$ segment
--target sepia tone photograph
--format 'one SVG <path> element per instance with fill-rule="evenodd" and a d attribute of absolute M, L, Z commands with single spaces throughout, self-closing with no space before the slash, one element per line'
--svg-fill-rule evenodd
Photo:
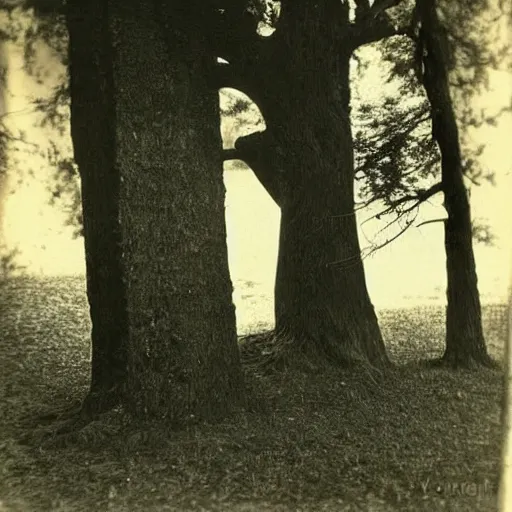
<path fill-rule="evenodd" d="M 512 511 L 512 229 L 512 159 L 508 153 L 512 140 L 512 3 L 499 0 L 0 0 L 0 512 L 277 512 Z"/>

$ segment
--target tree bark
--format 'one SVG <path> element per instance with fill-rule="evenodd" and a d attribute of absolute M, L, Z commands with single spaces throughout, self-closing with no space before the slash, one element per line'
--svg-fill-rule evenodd
<path fill-rule="evenodd" d="M 339 2 L 333 0 L 317 4 L 305 1 L 283 1 L 277 30 L 269 42 L 261 43 L 258 58 L 230 55 L 235 70 L 246 74 L 237 83 L 248 83 L 245 90 L 258 104 L 268 127 L 259 137 L 249 136 L 238 140 L 235 146 L 250 165 L 281 209 L 281 227 L 275 293 L 276 335 L 294 340 L 291 349 L 323 357 L 334 363 L 348 366 L 358 363 L 381 367 L 389 363 L 374 310 L 367 291 L 354 210 L 354 174 L 353 147 L 350 120 L 349 64 L 351 52 L 348 10 Z"/>
<path fill-rule="evenodd" d="M 101 0 L 91 0 L 85 4 L 79 0 L 69 0 L 67 8 L 67 23 L 69 34 L 69 72 L 71 99 L 71 131 L 75 160 L 80 170 L 88 298 L 92 323 L 92 357 L 90 393 L 84 404 L 97 410 L 106 410 L 118 401 L 120 388 L 126 376 L 126 348 L 127 322 L 125 288 L 122 276 L 121 247 L 121 233 L 119 227 L 119 170 L 115 164 L 116 143 L 115 138 L 115 115 L 112 76 L 110 68 L 111 47 L 107 24 L 106 3 Z"/>
<path fill-rule="evenodd" d="M 153 416 L 179 422 L 191 416 L 210 419 L 222 416 L 233 407 L 243 404 L 244 395 L 227 254 L 218 91 L 210 87 L 207 76 L 213 71 L 215 59 L 211 50 L 212 14 L 209 7 L 200 1 L 181 0 L 169 6 L 162 0 L 110 0 L 109 21 L 114 40 L 113 66 L 115 87 L 116 147 L 116 166 L 121 172 L 119 199 L 128 318 L 128 371 L 125 399 L 131 411 L 138 416 Z"/>
<path fill-rule="evenodd" d="M 417 0 L 417 7 L 421 24 L 420 39 L 424 47 L 423 62 L 424 72 L 423 76 L 424 86 L 431 105 L 432 119 L 432 132 L 441 152 L 442 186 L 444 194 L 444 202 L 448 217 L 445 221 L 445 240 L 447 279 L 446 349 L 441 361 L 453 366 L 491 365 L 491 360 L 487 353 L 482 327 L 480 298 L 478 292 L 476 268 L 473 250 L 470 206 L 463 178 L 463 169 L 457 124 L 450 94 L 446 59 L 443 50 L 446 46 L 443 41 L 444 34 L 436 9 L 436 2 L 432 0 Z"/>
<path fill-rule="evenodd" d="M 316 350 L 337 364 L 349 366 L 359 363 L 369 363 L 374 366 L 385 366 L 388 362 L 375 313 L 367 291 L 363 264 L 361 256 L 354 205 L 354 165 L 348 101 L 349 79 L 348 68 L 349 56 L 341 56 L 336 81 L 335 90 L 343 91 L 339 98 L 316 96 L 304 88 L 304 102 L 309 102 L 310 107 L 302 123 L 294 123 L 300 130 L 295 132 L 288 147 L 289 155 L 298 155 L 288 159 L 287 175 L 291 177 L 291 182 L 281 206 L 281 226 L 275 292 L 276 333 L 288 335 L 301 342 L 303 348 Z"/>

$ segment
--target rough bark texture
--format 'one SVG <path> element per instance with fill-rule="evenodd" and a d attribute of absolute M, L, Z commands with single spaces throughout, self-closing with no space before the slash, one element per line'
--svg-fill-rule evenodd
<path fill-rule="evenodd" d="M 354 206 L 354 170 L 352 137 L 350 121 L 349 62 L 351 52 L 348 7 L 334 0 L 320 3 L 292 0 L 282 2 L 280 18 L 276 33 L 266 41 L 254 41 L 252 50 L 242 54 L 232 50 L 227 57 L 233 68 L 232 85 L 246 92 L 259 106 L 267 125 L 266 132 L 237 140 L 236 146 L 242 159 L 246 160 L 281 209 L 281 228 L 275 294 L 276 333 L 296 340 L 295 347 L 321 354 L 337 364 L 369 363 L 375 366 L 386 366 L 388 361 L 375 313 L 367 292 L 363 264 L 361 260 Z"/>
<path fill-rule="evenodd" d="M 126 374 L 126 347 L 127 323 L 125 289 L 122 277 L 121 252 L 121 235 L 119 227 L 119 173 L 115 163 L 115 115 L 112 78 L 110 69 L 111 49 L 106 13 L 106 3 L 101 0 L 91 0 L 85 3 L 78 0 L 69 0 L 67 10 L 67 19 L 69 38 L 71 108 L 71 130 L 75 160 L 79 167 L 81 183 L 87 280 L 87 292 L 92 323 L 92 354 L 91 393 L 85 404 L 99 410 L 109 408 L 119 399 L 118 392 Z"/>
<path fill-rule="evenodd" d="M 448 217 L 445 223 L 445 241 L 447 277 L 446 349 L 442 361 L 454 366 L 470 366 L 474 364 L 489 365 L 491 361 L 487 353 L 482 327 L 480 298 L 478 293 L 476 267 L 473 251 L 470 206 L 463 178 L 462 163 L 457 124 L 450 95 L 447 68 L 443 51 L 444 45 L 442 39 L 444 35 L 437 15 L 435 1 L 431 0 L 418 0 L 417 5 L 421 26 L 419 37 L 424 46 L 424 86 L 431 105 L 432 119 L 432 133 L 440 148 L 444 202 Z"/>
<path fill-rule="evenodd" d="M 119 200 L 128 313 L 128 371 L 126 400 L 134 414 L 163 417 L 178 422 L 190 416 L 212 418 L 221 416 L 243 399 L 242 375 L 237 344 L 235 317 L 227 257 L 218 92 L 208 84 L 207 78 L 216 61 L 210 51 L 211 13 L 202 1 L 181 0 L 170 5 L 154 0 L 110 0 L 109 5 L 110 30 L 114 38 L 114 79 L 116 86 L 116 166 L 121 173 L 120 196 Z"/>

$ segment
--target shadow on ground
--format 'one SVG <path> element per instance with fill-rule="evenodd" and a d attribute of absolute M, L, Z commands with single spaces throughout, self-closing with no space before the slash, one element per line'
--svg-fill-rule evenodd
<path fill-rule="evenodd" d="M 36 417 L 60 404 L 64 406 L 80 401 L 87 389 L 90 327 L 83 278 L 34 279 L 18 278 L 0 285 L 1 376 L 0 423 L 0 510 L 11 511 L 207 511 L 370 510 L 376 511 L 413 510 L 495 511 L 500 464 L 502 375 L 498 370 L 462 371 L 423 368 L 417 361 L 442 355 L 444 311 L 435 307 L 380 311 L 379 315 L 388 351 L 399 367 L 379 382 L 371 376 L 330 370 L 317 376 L 288 372 L 263 376 L 246 369 L 246 380 L 252 396 L 250 411 L 243 411 L 219 425 L 191 425 L 179 432 L 169 432 L 164 426 L 139 424 L 117 411 L 110 412 L 73 435 L 42 441 L 46 426 L 36 423 Z M 506 306 L 484 308 L 485 329 L 491 354 L 501 361 L 506 330 Z"/>

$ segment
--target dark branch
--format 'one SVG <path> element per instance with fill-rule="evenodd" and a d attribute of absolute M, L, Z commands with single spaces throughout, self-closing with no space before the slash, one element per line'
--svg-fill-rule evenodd
<path fill-rule="evenodd" d="M 434 219 L 422 222 L 415 226 L 418 227 L 418 228 L 424 225 L 441 222 L 445 223 L 444 222 L 448 219 L 444 218 L 437 218 L 439 219 Z"/>
<path fill-rule="evenodd" d="M 367 16 L 370 11 L 370 7 L 369 0 L 355 0 L 356 5 L 355 12 L 355 24 L 363 22 L 363 20 L 367 18 Z"/>
<path fill-rule="evenodd" d="M 234 148 L 229 148 L 231 149 L 224 149 L 222 153 L 222 157 L 223 161 L 236 160 L 244 160 L 243 155 L 241 155 L 240 151 Z"/>
<path fill-rule="evenodd" d="M 258 19 L 246 9 L 247 2 L 233 2 L 233 5 L 225 9 L 219 20 L 218 29 L 215 35 L 215 45 L 218 56 L 229 62 L 248 63 L 261 54 L 262 47 L 266 45 L 266 39 L 262 37 L 257 33 Z"/>
<path fill-rule="evenodd" d="M 239 73 L 236 72 L 232 64 L 221 63 L 217 63 L 213 68 L 210 78 L 210 83 L 213 88 L 219 89 L 227 87 L 231 88 L 240 89 L 243 82 L 241 78 Z"/>
<path fill-rule="evenodd" d="M 282 200 L 285 196 L 285 192 L 286 183 L 282 168 L 279 164 L 278 151 L 268 130 L 263 130 L 237 139 L 234 152 L 230 152 L 226 154 L 246 162 L 251 168 L 260 182 L 279 207 L 281 206 Z"/>
<path fill-rule="evenodd" d="M 409 25 L 396 27 L 388 17 L 382 20 L 372 18 L 361 27 L 354 27 L 352 31 L 351 43 L 354 50 L 364 45 L 368 44 L 392 37 L 401 35 L 406 36 L 410 36 L 410 29 Z"/>
<path fill-rule="evenodd" d="M 407 221 L 404 227 L 394 236 L 387 240 L 381 244 L 371 247 L 369 251 L 365 254 L 364 259 L 375 253 L 377 251 L 383 248 L 393 242 L 409 229 L 415 221 L 418 213 L 416 211 L 416 214 L 412 220 Z M 383 229 L 379 231 L 379 233 L 388 228 L 394 223 L 401 219 L 405 213 L 399 215 L 396 219 L 386 225 Z"/>
<path fill-rule="evenodd" d="M 398 219 L 405 214 L 417 208 L 424 202 L 443 190 L 442 182 L 439 182 L 428 189 L 420 190 L 413 194 L 409 194 L 392 201 L 388 201 L 388 206 L 383 210 L 375 214 L 364 221 L 363 224 L 371 220 L 375 219 L 379 220 L 383 216 L 387 215 L 395 210 L 398 210 L 400 206 L 408 202 L 415 201 L 412 205 L 408 207 L 404 210 L 400 210 Z M 375 201 L 375 199 L 371 199 L 367 204 L 368 205 Z"/>
<path fill-rule="evenodd" d="M 404 0 L 375 0 L 368 13 L 368 17 L 375 19 L 380 15 L 385 13 L 385 11 L 400 4 Z"/>
<path fill-rule="evenodd" d="M 252 74 L 248 75 L 244 73 L 244 69 L 234 64 L 217 63 L 213 68 L 210 78 L 210 84 L 212 88 L 220 89 L 223 88 L 233 88 L 247 95 L 258 107 L 262 111 L 262 103 L 260 90 L 252 78 Z"/>
<path fill-rule="evenodd" d="M 400 4 L 404 0 L 376 0 L 370 8 L 367 0 L 356 0 L 356 11 L 355 22 L 352 26 L 351 33 L 351 43 L 354 50 L 361 46 L 399 35 L 411 35 L 411 24 L 404 26 L 396 26 L 386 12 L 387 10 Z"/>
<path fill-rule="evenodd" d="M 440 181 L 432 186 L 428 189 L 418 190 L 414 196 L 405 196 L 397 203 L 399 204 L 411 200 L 416 200 L 421 203 L 426 201 L 435 195 L 443 190 L 443 186 Z"/>

